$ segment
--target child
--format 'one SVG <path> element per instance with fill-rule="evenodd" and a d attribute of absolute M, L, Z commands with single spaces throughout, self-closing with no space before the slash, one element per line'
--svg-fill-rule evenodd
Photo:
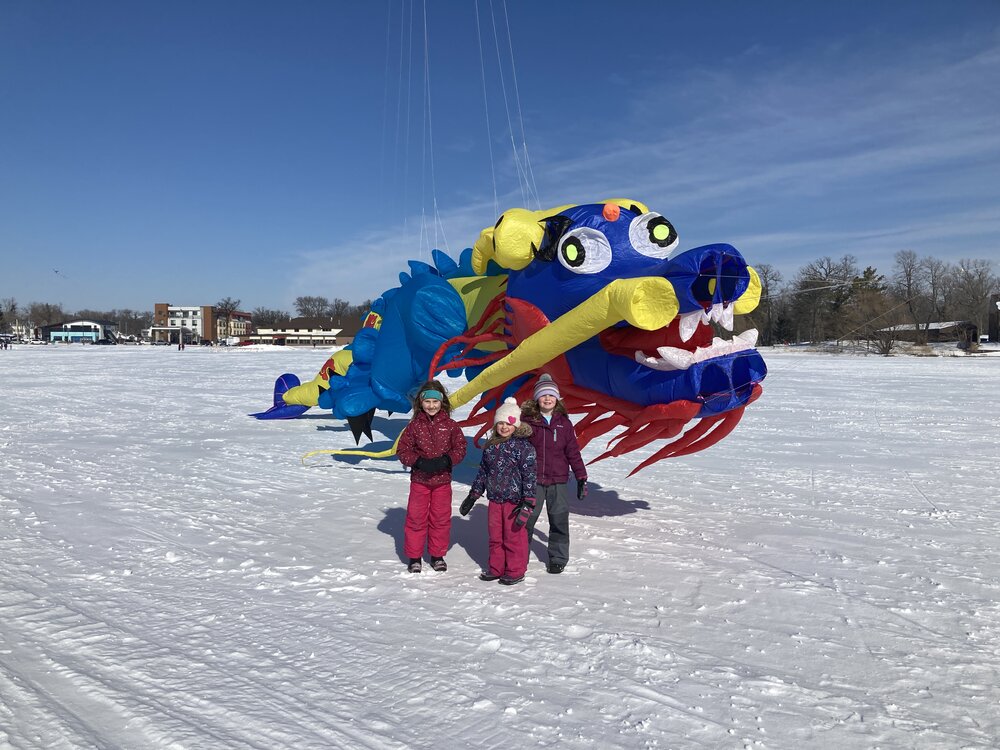
<path fill-rule="evenodd" d="M 522 417 L 532 430 L 530 439 L 536 450 L 537 460 L 538 503 L 526 525 L 529 543 L 543 504 L 547 508 L 549 527 L 547 572 L 551 574 L 560 574 L 569 560 L 569 509 L 566 486 L 570 467 L 577 480 L 577 499 L 584 499 L 587 491 L 587 474 L 573 426 L 561 401 L 558 387 L 549 374 L 541 374 L 534 388 L 534 400 L 525 401 L 522 408 Z"/>
<path fill-rule="evenodd" d="M 466 454 L 466 439 L 457 423 L 450 416 L 450 403 L 444 388 L 438 380 L 431 380 L 422 385 L 414 399 L 414 415 L 400 437 L 397 449 L 398 457 L 404 466 L 412 467 L 411 480 L 404 531 L 404 553 L 408 558 L 409 573 L 421 573 L 421 561 L 426 541 L 433 570 L 442 572 L 448 569 L 444 557 L 449 547 L 452 510 L 451 470 L 453 466 L 461 462 Z"/>
<path fill-rule="evenodd" d="M 484 449 L 480 466 L 468 496 L 459 510 L 463 516 L 468 514 L 476 501 L 485 491 L 489 501 L 488 529 L 489 541 L 489 570 L 481 572 L 480 579 L 484 581 L 499 580 L 502 585 L 513 585 L 523 581 L 528 564 L 528 537 L 524 526 L 535 505 L 534 497 L 536 480 L 535 451 L 528 438 L 532 429 L 521 423 L 520 410 L 514 398 L 507 398 L 496 412 L 493 431 Z"/>

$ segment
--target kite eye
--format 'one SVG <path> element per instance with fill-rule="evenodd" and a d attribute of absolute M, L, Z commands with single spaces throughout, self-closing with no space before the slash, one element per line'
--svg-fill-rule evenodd
<path fill-rule="evenodd" d="M 567 234 L 559 241 L 558 260 L 566 268 L 574 273 L 581 274 L 595 274 L 605 269 L 610 264 L 612 257 L 612 252 L 610 244 L 604 234 L 591 228 L 581 227 Z"/>
<path fill-rule="evenodd" d="M 656 213 L 646 213 L 634 219 L 631 223 L 629 229 L 629 238 L 634 248 L 643 255 L 654 258 L 665 258 L 678 246 L 678 236 L 672 224 L 662 216 Z"/>

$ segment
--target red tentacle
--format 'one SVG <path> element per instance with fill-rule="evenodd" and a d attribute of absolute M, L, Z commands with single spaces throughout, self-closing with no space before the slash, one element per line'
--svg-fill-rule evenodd
<path fill-rule="evenodd" d="M 691 454 L 712 446 L 732 432 L 742 419 L 745 407 L 741 407 L 725 414 L 715 428 L 701 439 L 680 450 L 675 450 L 670 457 L 677 457 Z"/>
<path fill-rule="evenodd" d="M 617 427 L 627 424 L 629 420 L 621 415 L 615 414 L 595 422 L 582 429 L 577 431 L 577 439 L 581 450 L 594 439 Z"/>

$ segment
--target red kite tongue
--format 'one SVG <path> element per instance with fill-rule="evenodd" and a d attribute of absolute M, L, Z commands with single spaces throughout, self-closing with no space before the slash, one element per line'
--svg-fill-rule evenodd
<path fill-rule="evenodd" d="M 710 325 L 699 325 L 693 336 L 686 343 L 681 340 L 676 318 L 669 326 L 653 331 L 647 331 L 629 326 L 609 329 L 600 334 L 599 339 L 602 346 L 608 352 L 632 359 L 637 349 L 655 357 L 657 348 L 667 346 L 676 347 L 693 352 L 697 347 L 710 345 L 713 337 L 713 331 Z"/>

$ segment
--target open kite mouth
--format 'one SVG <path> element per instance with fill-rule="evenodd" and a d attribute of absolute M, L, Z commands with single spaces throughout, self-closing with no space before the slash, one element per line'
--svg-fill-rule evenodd
<path fill-rule="evenodd" d="M 727 340 L 716 336 L 710 323 L 715 322 L 728 331 L 732 330 L 734 317 L 733 304 L 725 305 L 717 303 L 708 308 L 678 315 L 669 325 L 651 332 L 628 326 L 606 330 L 600 334 L 599 339 L 603 348 L 610 353 L 629 358 L 646 367 L 661 371 L 685 370 L 695 364 L 715 358 L 755 349 L 758 336 L 757 329 L 750 329 Z"/>

